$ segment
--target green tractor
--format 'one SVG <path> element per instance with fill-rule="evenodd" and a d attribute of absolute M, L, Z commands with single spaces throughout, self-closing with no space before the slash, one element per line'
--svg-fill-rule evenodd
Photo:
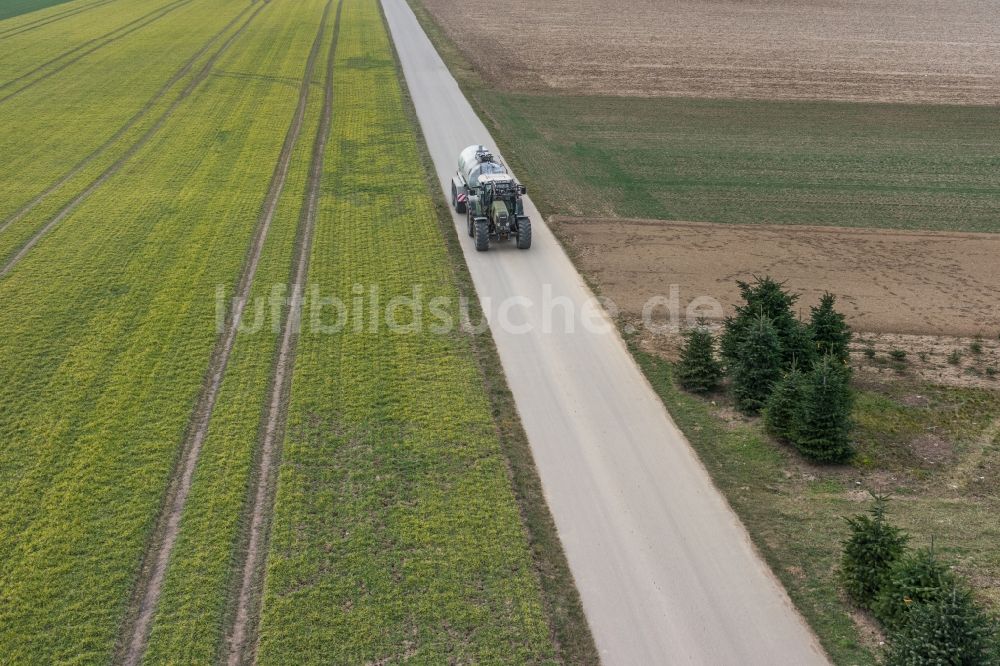
<path fill-rule="evenodd" d="M 531 221 L 524 213 L 523 198 L 527 188 L 517 182 L 502 163 L 483 145 L 473 145 L 462 151 L 459 157 L 457 174 L 452 180 L 452 204 L 457 212 L 466 214 L 468 235 L 474 238 L 477 251 L 487 251 L 491 240 L 503 241 L 514 239 L 519 249 L 528 249 L 531 245 Z"/>

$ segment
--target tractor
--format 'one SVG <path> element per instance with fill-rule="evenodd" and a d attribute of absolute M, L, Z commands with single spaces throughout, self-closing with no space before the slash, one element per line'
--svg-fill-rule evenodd
<path fill-rule="evenodd" d="M 524 213 L 523 198 L 527 188 L 517 182 L 498 158 L 482 145 L 472 145 L 463 150 L 459 157 L 457 174 L 452 180 L 452 205 L 458 213 L 465 213 L 467 218 L 467 230 L 470 237 L 474 238 L 477 251 L 487 251 L 491 240 L 502 241 L 514 239 L 518 249 L 529 249 L 531 244 L 531 221 Z"/>

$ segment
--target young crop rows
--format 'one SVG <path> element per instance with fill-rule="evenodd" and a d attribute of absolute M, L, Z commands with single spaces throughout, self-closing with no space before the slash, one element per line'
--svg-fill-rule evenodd
<path fill-rule="evenodd" d="M 263 663 L 360 662 L 416 656 L 428 661 L 545 660 L 555 654 L 537 580 L 478 368 L 464 333 L 394 332 L 377 324 L 331 332 L 296 326 L 314 292 L 349 300 L 357 283 L 389 299 L 422 288 L 421 298 L 445 297 L 458 321 L 456 280 L 438 227 L 379 7 L 375 0 L 137 0 L 78 0 L 0 21 L 0 147 L 7 167 L 0 184 L 0 410 L 0 653 L 12 662 L 237 663 L 253 658 Z M 306 297 L 273 309 L 268 303 L 297 289 Z"/>

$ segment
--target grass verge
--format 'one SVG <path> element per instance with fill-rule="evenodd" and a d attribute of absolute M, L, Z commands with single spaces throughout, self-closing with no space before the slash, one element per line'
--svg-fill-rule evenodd
<path fill-rule="evenodd" d="M 840 542 L 847 534 L 843 518 L 865 510 L 869 489 L 891 494 L 890 512 L 893 522 L 911 532 L 915 545 L 926 546 L 933 536 L 936 550 L 974 583 L 981 599 L 996 611 L 1000 606 L 996 581 L 1000 575 L 1000 558 L 994 546 L 1000 534 L 990 517 L 999 510 L 995 473 L 1000 461 L 1000 439 L 994 426 L 1000 419 L 1000 394 L 979 389 L 942 388 L 922 383 L 859 386 L 859 399 L 854 413 L 859 453 L 852 466 L 822 466 L 807 464 L 790 448 L 776 444 L 763 432 L 759 421 L 737 417 L 728 401 L 719 396 L 707 401 L 676 388 L 672 363 L 639 347 L 633 338 L 629 347 L 653 386 L 746 527 L 760 551 L 837 664 L 875 664 L 881 638 L 866 615 L 853 609 L 841 592 L 836 574 L 840 556 Z M 946 464 L 919 457 L 912 443 L 917 433 L 933 433 L 957 452 Z"/>

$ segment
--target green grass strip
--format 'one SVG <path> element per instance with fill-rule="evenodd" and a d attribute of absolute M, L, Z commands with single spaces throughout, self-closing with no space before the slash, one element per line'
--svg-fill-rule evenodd
<path fill-rule="evenodd" d="M 359 663 L 408 658 L 431 663 L 451 661 L 533 663 L 552 661 L 554 652 L 510 480 L 469 342 L 461 333 L 394 333 L 367 320 L 359 333 L 351 326 L 334 335 L 306 327 L 299 341 L 273 524 L 260 635 L 260 663 Z M 334 82 L 335 110 L 309 277 L 323 295 L 352 300 L 355 284 L 378 288 L 383 299 L 412 294 L 412 285 L 421 284 L 424 304 L 436 295 L 451 299 L 445 309 L 457 320 L 455 279 L 420 165 L 415 133 L 406 116 L 388 39 L 375 0 L 348 0 L 344 6 Z"/>
<path fill-rule="evenodd" d="M 901 229 L 1000 231 L 1000 184 L 997 179 L 998 159 L 992 137 L 1000 121 L 1000 110 L 994 107 L 927 106 L 828 102 L 794 102 L 586 97 L 500 93 L 486 86 L 471 90 L 476 107 L 490 110 L 488 120 L 519 163 L 526 179 L 536 184 L 545 212 L 597 217 L 611 216 L 732 223 L 810 224 Z"/>

